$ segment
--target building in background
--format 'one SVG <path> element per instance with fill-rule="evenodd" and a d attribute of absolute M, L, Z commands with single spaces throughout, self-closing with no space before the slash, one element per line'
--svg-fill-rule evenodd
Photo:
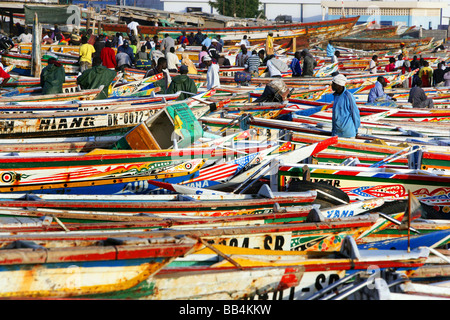
<path fill-rule="evenodd" d="M 292 16 L 292 22 L 307 22 L 322 21 L 322 8 L 320 0 L 277 0 L 260 0 L 261 5 L 264 13 L 268 20 L 275 20 L 277 16 L 288 15 Z"/>
<path fill-rule="evenodd" d="M 260 0 L 261 7 L 267 19 L 275 21 L 276 17 L 285 15 L 290 16 L 293 22 L 310 22 L 322 20 L 322 13 L 321 0 L 307 0 L 303 1 L 299 0 Z M 187 12 L 198 11 L 213 14 L 219 13 L 209 5 L 209 0 L 120 0 L 122 5 L 133 6 L 135 1 L 137 6 L 175 12 Z"/>
<path fill-rule="evenodd" d="M 335 19 L 344 15 L 348 17 L 353 16 L 360 16 L 358 23 L 364 23 L 370 21 L 374 21 L 378 24 L 388 26 L 402 25 L 408 27 L 416 26 L 426 29 L 436 29 L 441 25 L 448 24 L 448 19 L 444 20 L 444 16 L 448 9 L 448 1 L 355 1 L 345 1 L 339 0 L 337 1 L 322 1 L 323 15 L 323 19 Z"/>
<path fill-rule="evenodd" d="M 348 16 L 360 16 L 358 23 L 364 23 L 368 21 L 375 21 L 381 25 L 397 25 L 422 27 L 426 29 L 437 29 L 441 25 L 448 25 L 450 17 L 450 0 L 422 0 L 418 1 L 404 0 L 363 1 L 323 0 L 260 0 L 261 8 L 268 20 L 274 21 L 279 17 L 285 16 L 293 22 L 309 22 L 338 19 L 343 15 Z M 219 14 L 209 3 L 209 0 L 93 0 L 71 0 L 75 3 L 85 4 L 85 6 L 91 6 L 111 4 L 115 1 L 117 5 L 126 6 L 134 6 L 180 13 L 199 12 L 210 14 Z"/>
<path fill-rule="evenodd" d="M 209 5 L 209 0 L 135 0 L 144 3 L 142 6 L 166 11 L 177 12 L 193 12 L 193 11 L 213 14 L 217 14 L 216 10 Z M 153 6 L 149 6 L 151 1 Z M 159 3 L 156 7 L 155 5 L 158 1 Z M 131 3 L 127 5 L 132 5 Z M 127 0 L 132 1 L 134 0 Z"/>

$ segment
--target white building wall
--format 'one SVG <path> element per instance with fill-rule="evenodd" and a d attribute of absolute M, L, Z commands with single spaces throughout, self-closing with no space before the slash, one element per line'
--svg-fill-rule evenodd
<path fill-rule="evenodd" d="M 186 12 L 186 8 L 189 7 L 193 7 L 202 8 L 202 12 L 208 13 L 217 14 L 217 11 L 210 6 L 208 0 L 198 0 L 194 1 L 188 0 L 161 0 L 162 3 L 163 1 L 163 10 L 165 11 L 178 12 Z"/>
<path fill-rule="evenodd" d="M 266 16 L 269 20 L 273 20 L 279 15 L 288 15 L 292 16 L 293 21 L 313 22 L 322 20 L 322 18 L 327 18 L 327 13 L 322 11 L 321 0 L 260 0 L 261 6 Z M 160 0 L 163 6 L 162 10 L 176 12 L 186 12 L 186 7 L 198 7 L 202 8 L 202 12 L 215 14 L 219 13 L 209 5 L 209 0 Z M 404 4 L 408 5 L 416 3 L 418 1 L 404 0 L 396 0 L 368 1 L 360 1 L 373 5 L 379 5 L 384 6 L 388 5 L 400 6 Z M 434 3 L 442 3 L 444 6 L 442 14 L 443 18 L 442 20 L 443 24 L 449 24 L 450 18 L 450 7 L 445 7 L 445 4 L 450 5 L 450 0 L 420 0 L 420 3 L 426 5 L 427 2 Z M 340 7 L 342 4 L 342 0 L 337 0 L 332 2 L 336 2 Z M 344 5 L 348 2 L 345 0 Z"/>
<path fill-rule="evenodd" d="M 301 21 L 306 22 L 322 21 L 322 17 L 321 0 L 307 0 L 303 1 L 299 0 L 259 0 L 262 6 L 267 19 L 273 20 L 279 15 L 288 15 L 292 16 L 292 20 L 297 22 Z"/>

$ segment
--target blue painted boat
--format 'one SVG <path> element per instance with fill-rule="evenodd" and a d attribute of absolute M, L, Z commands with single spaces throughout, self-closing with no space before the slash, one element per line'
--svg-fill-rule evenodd
<path fill-rule="evenodd" d="M 410 249 L 418 248 L 422 246 L 431 247 L 438 247 L 447 243 L 450 242 L 450 230 L 442 230 L 428 233 L 423 235 L 410 237 Z M 389 250 L 407 250 L 408 246 L 408 237 L 402 237 L 393 239 L 378 241 L 358 245 L 358 249 L 366 249 Z"/>

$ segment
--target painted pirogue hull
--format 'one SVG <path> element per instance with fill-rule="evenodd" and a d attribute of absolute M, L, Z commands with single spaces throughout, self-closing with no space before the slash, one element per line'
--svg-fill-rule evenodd
<path fill-rule="evenodd" d="M 158 111 L 164 107 L 164 104 L 156 104 L 152 105 L 144 106 L 133 108 L 124 108 L 123 111 L 108 110 L 88 111 L 74 111 L 69 113 L 63 112 L 53 114 L 49 113 L 33 114 L 4 114 L 0 120 L 0 136 L 6 138 L 21 138 L 46 137 L 55 137 L 109 133 L 114 132 L 124 133 L 135 126 L 150 119 Z"/>
<path fill-rule="evenodd" d="M 2 139 L 0 142 L 0 152 L 50 152 L 89 152 L 95 149 L 109 149 L 123 136 L 88 136 L 86 137 L 62 138 L 41 139 L 37 138 L 35 139 Z"/>
<path fill-rule="evenodd" d="M 407 48 L 412 48 L 422 46 L 429 45 L 434 38 L 412 39 L 386 39 L 364 38 L 359 38 L 349 39 L 343 38 L 334 40 L 335 45 L 344 47 L 352 49 L 372 51 L 373 50 L 398 50 L 400 47 L 400 43 L 404 42 Z"/>
<path fill-rule="evenodd" d="M 399 152 L 405 148 L 397 146 L 392 146 L 374 143 L 361 142 L 354 139 L 342 138 L 338 138 L 338 142 L 335 144 L 328 147 L 327 151 L 331 152 L 336 150 L 336 153 L 343 152 L 352 152 L 356 154 L 351 156 L 357 157 L 357 154 L 388 156 Z M 448 152 L 430 151 L 423 151 L 421 158 L 421 164 L 420 168 L 423 170 L 450 170 L 450 156 Z M 297 133 L 293 135 L 293 141 L 299 143 L 308 143 L 306 144 L 315 143 L 325 140 L 325 137 L 310 135 L 304 135 Z"/>
<path fill-rule="evenodd" d="M 100 180 L 107 179 L 112 183 L 114 179 L 133 181 L 143 180 L 148 176 L 147 181 L 152 176 L 157 179 L 169 178 L 175 175 L 173 171 L 168 170 L 165 175 L 163 171 L 165 167 L 190 163 L 181 172 L 186 175 L 194 173 L 196 168 L 208 159 L 214 160 L 225 159 L 229 157 L 241 157 L 243 152 L 255 153 L 265 149 L 255 147 L 249 148 L 239 148 L 235 150 L 218 150 L 214 147 L 208 148 L 193 148 L 174 150 L 130 151 L 121 151 L 95 150 L 86 154 L 63 154 L 53 155 L 45 154 L 36 155 L 32 154 L 0 157 L 0 186 L 9 187 L 13 192 L 18 187 L 36 184 L 62 184 L 72 182 L 90 182 L 96 181 L 101 185 Z"/>
<path fill-rule="evenodd" d="M 321 87 L 330 85 L 333 77 L 308 77 L 294 78 L 289 75 L 291 74 L 286 74 L 286 76 L 282 78 L 287 86 L 296 88 L 298 87 L 302 88 Z M 347 77 L 348 81 L 346 85 L 347 89 L 359 88 L 368 83 L 376 82 L 376 78 L 381 75 L 382 75 L 391 82 L 395 81 L 398 77 L 398 73 L 369 74 L 348 75 Z M 254 86 L 262 86 L 267 84 L 277 78 L 265 77 L 253 77 L 249 83 Z M 194 82 L 204 84 L 206 81 L 206 74 L 202 72 L 195 75 L 190 75 L 190 78 L 194 80 Z M 232 76 L 222 76 L 220 79 L 221 85 L 237 85 L 237 84 Z M 258 97 L 260 94 L 252 92 L 251 97 Z M 170 75 L 175 76 L 175 73 Z"/>
<path fill-rule="evenodd" d="M 33 232 L 2 234 L 0 238 L 0 247 L 5 247 L 17 240 L 32 241 L 39 245 L 47 248 L 55 246 L 63 247 L 82 242 L 86 245 L 111 238 L 119 237 L 128 237 L 136 239 L 153 239 L 163 237 L 175 237 L 186 236 L 196 238 L 200 237 L 209 243 L 227 245 L 244 248 L 256 248 L 272 250 L 297 251 L 332 251 L 339 250 L 342 241 L 347 235 L 356 239 L 365 233 L 379 227 L 378 222 L 386 219 L 378 217 L 377 213 L 355 217 L 338 219 L 331 219 L 321 222 L 284 223 L 257 225 L 243 225 L 232 227 L 220 227 L 202 228 L 195 226 L 179 229 L 175 225 L 171 229 L 149 230 L 145 227 L 133 229 L 131 224 L 127 231 L 121 230 L 88 230 L 84 232 Z M 385 223 L 383 227 L 387 227 L 390 225 Z"/>
<path fill-rule="evenodd" d="M 176 27 L 166 27 L 144 26 L 139 27 L 141 34 L 158 35 L 163 37 L 166 33 L 174 37 L 178 37 L 183 30 L 188 34 L 192 32 L 196 33 L 199 29 L 203 33 L 211 36 L 219 34 L 226 44 L 234 44 L 242 39 L 243 35 L 247 35 L 251 44 L 254 43 L 260 43 L 267 38 L 268 32 L 272 31 L 274 34 L 274 40 L 276 44 L 280 44 L 292 41 L 292 37 L 296 39 L 298 45 L 307 44 L 307 43 L 324 41 L 332 38 L 345 36 L 352 29 L 359 17 L 351 17 L 342 19 L 322 21 L 309 23 L 274 25 L 250 26 L 244 27 L 244 26 L 221 28 L 210 28 L 188 27 L 184 28 Z M 103 30 L 111 33 L 120 32 L 127 32 L 127 26 L 122 24 L 102 24 Z"/>
<path fill-rule="evenodd" d="M 131 107 L 143 107 L 146 105 L 160 103 L 160 107 L 162 108 L 163 99 L 167 103 L 172 102 L 178 98 L 179 94 L 171 94 L 152 97 L 146 97 L 120 98 L 96 100 L 74 100 L 70 99 L 70 101 L 65 100 L 45 101 L 18 101 L 11 103 L 12 101 L 4 98 L 5 102 L 0 104 L 0 113 L 38 113 L 67 111 L 74 112 L 94 111 L 118 109 L 125 109 Z"/>
<path fill-rule="evenodd" d="M 114 231 L 131 229 L 136 230 L 154 230 L 167 228 L 180 229 L 188 229 L 199 228 L 204 229 L 222 227 L 237 227 L 248 226 L 301 223 L 305 221 L 310 213 L 316 206 L 310 205 L 296 207 L 288 212 L 281 213 L 277 210 L 271 213 L 236 215 L 230 216 L 208 217 L 173 217 L 169 219 L 165 217 L 139 215 L 139 216 L 123 214 L 111 214 L 99 212 L 81 211 L 52 210 L 53 218 L 57 218 L 64 223 L 65 230 L 90 232 L 97 231 Z M 4 209 L 0 206 L 0 231 L 6 233 L 16 233 L 20 232 L 21 234 L 41 232 L 60 232 L 62 229 L 58 223 L 46 223 L 42 218 L 46 213 L 45 211 L 29 209 L 20 209 L 16 210 Z M 366 207 L 360 210 L 367 211 Z"/>
<path fill-rule="evenodd" d="M 3 85 L 3 88 L 7 88 L 11 91 L 11 88 L 16 88 L 18 93 L 21 93 L 35 89 L 35 87 L 40 87 L 40 78 L 35 77 L 23 76 L 18 76 L 17 79 L 11 79 L 7 83 Z M 76 86 L 76 76 L 66 76 L 65 81 L 63 85 L 63 89 L 66 93 L 69 86 L 69 88 Z"/>
<path fill-rule="evenodd" d="M 134 196 L 119 196 L 109 197 L 103 194 L 101 199 L 96 196 L 83 195 L 79 196 L 72 195 L 64 200 L 55 200 L 55 199 L 40 201 L 30 200 L 22 200 L 18 199 L 9 201 L 5 199 L 11 196 L 4 196 L 4 206 L 13 208 L 33 206 L 37 208 L 91 211 L 110 212 L 123 212 L 133 214 L 138 214 L 143 213 L 170 216 L 222 216 L 246 214 L 268 213 L 272 212 L 276 203 L 282 207 L 308 205 L 313 203 L 317 195 L 316 191 L 308 191 L 310 192 L 289 193 L 271 198 L 254 198 L 246 196 L 223 196 L 211 198 L 195 197 L 190 198 L 199 201 L 188 201 L 178 200 L 177 195 L 171 195 L 155 197 Z M 56 199 L 62 199 L 63 195 L 56 195 Z M 40 195 L 42 200 L 44 195 Z M 44 198 L 49 199 L 49 195 Z"/>
<path fill-rule="evenodd" d="M 126 244 L 126 239 L 121 240 L 118 238 L 116 242 L 112 241 L 109 245 L 76 246 L 63 248 L 42 248 L 38 249 L 31 247 L 16 246 L 16 249 L 5 249 L 0 252 L 0 297 L 7 298 L 59 298 L 108 293 L 114 291 L 126 290 L 146 280 L 177 257 L 188 253 L 194 247 L 195 241 L 178 242 L 174 239 L 161 244 L 154 243 Z"/>
<path fill-rule="evenodd" d="M 354 38 L 390 38 L 396 36 L 397 31 L 399 27 L 397 26 L 388 26 L 390 27 L 386 27 L 371 29 L 369 28 L 362 31 L 351 36 Z"/>
<path fill-rule="evenodd" d="M 392 267 L 400 269 L 416 269 L 425 263 L 426 251 L 422 253 L 417 252 L 409 258 L 403 253 L 392 259 L 380 258 L 376 260 L 363 257 L 353 260 L 344 255 L 340 258 L 328 256 L 324 254 L 304 254 L 295 252 L 227 247 L 222 245 L 214 245 L 214 249 L 228 255 L 233 261 L 219 261 L 220 257 L 210 250 L 201 250 L 189 256 L 183 261 L 177 259 L 161 270 L 145 284 L 117 294 L 113 293 L 99 296 L 103 298 L 113 298 L 118 299 L 131 296 L 135 299 L 170 300 L 175 299 L 213 299 L 217 300 L 248 299 L 254 299 L 263 300 L 268 299 L 267 293 L 275 292 L 272 299 L 303 299 L 315 293 L 328 278 L 336 280 L 353 273 L 367 270 L 370 263 L 376 264 L 381 269 Z M 197 254 L 205 256 L 204 260 L 196 260 Z"/>
<path fill-rule="evenodd" d="M 25 54 L 9 53 L 2 55 L 2 63 L 7 66 L 11 65 L 15 65 L 15 67 L 19 71 L 25 73 L 31 71 L 31 55 Z M 80 71 L 80 67 L 74 59 L 74 61 L 59 59 L 64 67 L 66 74 L 76 74 Z M 42 68 L 48 65 L 48 59 L 42 58 L 41 62 Z"/>
<path fill-rule="evenodd" d="M 351 200 L 364 200 L 378 197 L 382 197 L 387 200 L 403 200 L 408 198 L 408 190 L 419 199 L 439 199 L 447 199 L 450 194 L 450 176 L 444 176 L 423 175 L 414 170 L 382 170 L 375 168 L 354 167 L 350 166 L 309 165 L 309 170 L 311 178 L 315 181 L 323 180 L 328 182 L 346 192 Z M 279 173 L 281 177 L 302 177 L 303 169 L 297 166 L 286 165 L 280 167 Z"/>
<path fill-rule="evenodd" d="M 45 94 L 20 95 L 15 97 L 7 98 L 0 98 L 0 104 L 20 102 L 45 102 L 54 101 L 91 100 L 95 99 L 101 91 L 100 89 L 89 89 L 91 90 L 86 90 L 70 92 L 44 95 Z"/>
<path fill-rule="evenodd" d="M 335 280 L 359 271 L 365 271 L 375 263 L 379 269 L 392 268 L 403 270 L 413 270 L 423 265 L 429 253 L 426 248 L 411 252 L 399 251 L 378 252 L 357 249 L 353 241 L 347 237 L 344 241 L 343 249 L 335 249 L 343 254 L 338 256 L 324 252 L 304 253 L 277 249 L 275 242 L 267 241 L 261 249 L 245 248 L 236 248 L 235 245 L 213 244 L 204 249 L 196 245 L 197 250 L 185 255 L 183 259 L 175 259 L 155 274 L 147 277 L 140 277 L 140 281 L 130 281 L 129 286 L 121 285 L 112 286 L 108 291 L 94 290 L 84 293 L 85 298 L 118 299 L 126 298 L 139 299 L 235 299 L 250 298 L 270 292 L 286 290 L 284 298 L 297 299 L 314 293 L 321 288 L 320 284 L 328 278 Z M 86 236 L 85 243 L 93 242 L 94 237 Z M 220 254 L 228 256 L 229 260 L 223 260 Z M 79 297 L 81 292 L 76 292 L 71 294 Z M 67 241 L 61 240 L 60 245 L 64 246 Z M 47 246 L 42 241 L 35 242 Z M 278 296 L 284 296 L 279 291 Z"/>
<path fill-rule="evenodd" d="M 41 45 L 41 49 L 43 52 L 48 51 L 58 53 L 72 53 L 79 54 L 79 46 L 63 45 Z M 32 48 L 32 44 L 30 43 L 19 43 L 18 46 L 19 52 L 22 54 L 31 54 Z"/>
<path fill-rule="evenodd" d="M 117 194 L 156 194 L 173 193 L 157 186 L 157 182 L 161 182 L 173 184 L 185 184 L 189 186 L 196 186 L 204 188 L 216 185 L 238 173 L 246 166 L 253 162 L 259 161 L 259 152 L 224 163 L 210 166 L 206 168 L 201 168 L 207 160 L 203 159 L 197 159 L 185 162 L 154 174 L 132 176 L 91 179 L 84 180 L 83 178 L 70 181 L 70 178 L 61 180 L 61 175 L 55 174 L 51 179 L 52 173 L 46 180 L 43 176 L 41 182 L 35 181 L 35 183 L 12 186 L 0 187 L 0 192 L 7 192 L 43 194 L 94 194 L 98 195 Z"/>

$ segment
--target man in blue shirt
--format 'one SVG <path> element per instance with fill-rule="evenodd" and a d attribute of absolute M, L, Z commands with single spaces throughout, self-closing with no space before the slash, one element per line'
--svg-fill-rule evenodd
<path fill-rule="evenodd" d="M 347 78 L 341 74 L 337 74 L 332 81 L 332 89 L 334 92 L 334 102 L 332 112 L 332 136 L 335 136 L 347 138 L 353 138 L 357 135 L 358 129 L 360 126 L 360 114 L 354 97 L 352 93 L 346 89 Z"/>
<path fill-rule="evenodd" d="M 333 41 L 329 41 L 326 49 L 327 57 L 331 58 L 332 60 L 335 54 L 335 50 L 337 50 L 333 47 L 332 42 Z"/>
<path fill-rule="evenodd" d="M 119 47 L 117 51 L 119 52 L 123 52 L 129 55 L 131 61 L 134 65 L 135 59 L 135 58 L 133 50 L 129 45 L 129 42 L 126 40 L 125 40 L 122 46 Z"/>
<path fill-rule="evenodd" d="M 302 70 L 300 60 L 301 58 L 300 51 L 296 51 L 294 57 L 291 62 L 290 67 L 292 71 L 292 77 L 300 77 L 302 73 Z"/>
<path fill-rule="evenodd" d="M 205 37 L 201 44 L 206 46 L 208 48 L 211 46 L 212 40 L 209 36 L 208 38 L 208 35 L 205 35 Z"/>
<path fill-rule="evenodd" d="M 374 88 L 371 89 L 368 96 L 368 103 L 373 103 L 383 101 L 396 101 L 396 99 L 391 97 L 391 95 L 387 94 L 384 92 L 384 88 L 387 84 L 386 80 L 383 76 L 379 76 L 376 83 L 375 84 Z"/>

